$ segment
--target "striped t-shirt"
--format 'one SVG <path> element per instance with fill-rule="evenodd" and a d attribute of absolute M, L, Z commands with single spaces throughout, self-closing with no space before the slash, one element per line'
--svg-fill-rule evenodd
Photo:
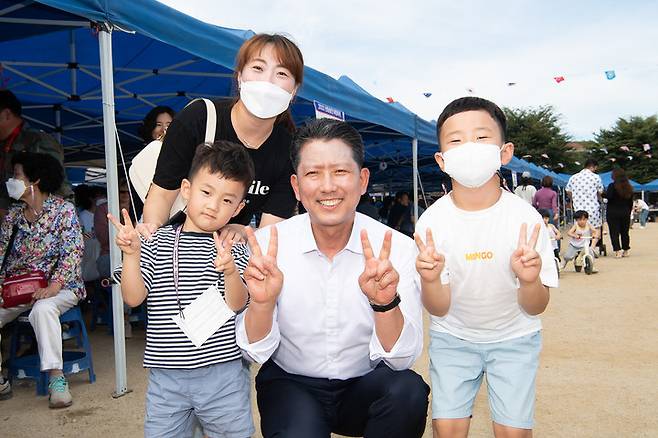
<path fill-rule="evenodd" d="M 176 232 L 174 226 L 166 226 L 159 229 L 149 241 L 142 239 L 140 265 L 147 293 L 147 305 L 148 319 L 143 367 L 179 369 L 192 369 L 241 358 L 241 353 L 236 343 L 235 334 L 235 317 L 231 318 L 198 349 L 171 318 L 180 313 L 174 284 L 173 267 L 173 251 Z M 182 231 L 180 235 L 178 250 L 179 266 L 179 294 L 180 304 L 183 309 L 214 283 L 223 296 L 225 294 L 223 274 L 215 270 L 214 263 L 216 250 L 212 234 Z M 248 250 L 245 244 L 234 244 L 232 251 L 236 266 L 241 276 L 248 262 Z M 120 283 L 121 267 L 117 267 L 114 272 L 114 280 Z"/>

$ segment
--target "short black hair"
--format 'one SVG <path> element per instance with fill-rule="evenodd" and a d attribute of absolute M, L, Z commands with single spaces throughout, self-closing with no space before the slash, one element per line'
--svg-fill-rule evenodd
<path fill-rule="evenodd" d="M 597 160 L 593 158 L 588 158 L 590 159 L 587 159 L 584 166 L 585 168 L 596 167 L 598 166 L 598 162 Z"/>
<path fill-rule="evenodd" d="M 249 154 L 244 146 L 228 141 L 221 140 L 213 143 L 203 143 L 197 146 L 188 176 L 191 181 L 201 168 L 206 168 L 212 174 L 220 173 L 224 178 L 236 181 L 243 184 L 245 188 L 245 195 L 255 176 L 255 171 L 253 162 Z"/>
<path fill-rule="evenodd" d="M 93 204 L 93 196 L 92 187 L 85 184 L 81 184 L 76 186 L 73 190 L 74 194 L 75 205 L 80 208 L 84 210 L 90 210 Z"/>
<path fill-rule="evenodd" d="M 583 210 L 579 210 L 574 213 L 574 219 L 579 219 L 583 218 L 583 217 L 587 219 L 589 218 L 589 214 L 587 211 Z"/>
<path fill-rule="evenodd" d="M 48 154 L 23 151 L 12 156 L 12 167 L 19 163 L 22 167 L 24 173 L 30 182 L 40 181 L 37 185 L 41 192 L 49 194 L 55 193 L 61 186 L 64 180 L 64 170 L 58 159 Z"/>
<path fill-rule="evenodd" d="M 546 209 L 540 209 L 539 212 L 542 218 L 550 218 L 550 212 Z"/>
<path fill-rule="evenodd" d="M 141 136 L 145 143 L 149 143 L 153 140 L 151 137 L 152 132 L 155 128 L 157 123 L 157 118 L 160 114 L 165 113 L 169 114 L 173 119 L 175 115 L 174 111 L 171 107 L 167 106 L 156 106 L 148 112 L 143 120 L 142 124 L 139 128 L 139 135 Z"/>
<path fill-rule="evenodd" d="M 356 129 L 349 124 L 345 122 L 332 119 L 317 119 L 309 122 L 298 130 L 293 140 L 291 148 L 291 159 L 294 171 L 296 172 L 300 161 L 301 148 L 307 143 L 313 140 L 323 140 L 327 141 L 336 139 L 342 141 L 352 149 L 352 156 L 360 170 L 363 166 L 364 160 L 364 146 L 362 138 Z"/>
<path fill-rule="evenodd" d="M 488 100 L 479 97 L 467 96 L 454 100 L 446 106 L 440 115 L 437 120 L 437 140 L 440 145 L 440 132 L 443 125 L 447 119 L 455 115 L 463 112 L 480 110 L 488 113 L 496 122 L 499 126 L 503 142 L 505 141 L 506 135 L 506 117 L 503 111 L 494 103 Z"/>
<path fill-rule="evenodd" d="M 8 89 L 0 89 L 0 111 L 5 109 L 9 109 L 15 116 L 20 117 L 22 113 L 22 106 L 20 102 L 13 92 Z"/>

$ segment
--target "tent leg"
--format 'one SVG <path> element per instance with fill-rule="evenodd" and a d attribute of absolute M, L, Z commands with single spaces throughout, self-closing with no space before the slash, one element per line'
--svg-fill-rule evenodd
<path fill-rule="evenodd" d="M 110 212 L 115 216 L 119 216 L 117 162 L 115 128 L 115 113 L 112 56 L 112 45 L 111 30 L 106 27 L 99 32 L 99 41 L 101 76 L 105 154 L 107 177 L 108 207 Z M 119 397 L 127 393 L 127 382 L 126 359 L 124 332 L 124 321 L 123 302 L 119 285 L 112 285 L 113 324 L 114 332 L 115 371 L 115 388 L 114 397 Z M 109 229 L 111 246 L 110 253 L 111 267 L 117 266 L 121 263 L 119 250 L 115 243 L 116 231 L 112 225 Z"/>

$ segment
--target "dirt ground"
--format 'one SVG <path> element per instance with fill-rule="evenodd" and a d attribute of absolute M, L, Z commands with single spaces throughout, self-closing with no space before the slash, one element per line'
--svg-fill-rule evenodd
<path fill-rule="evenodd" d="M 632 229 L 632 257 L 621 259 L 602 257 L 596 261 L 600 273 L 591 276 L 573 272 L 572 266 L 562 275 L 560 288 L 553 290 L 549 307 L 543 316 L 544 329 L 543 334 L 544 345 L 537 385 L 535 437 L 658 437 L 658 303 L 658 224 L 650 223 L 646 229 Z M 135 336 L 127 341 L 128 382 L 132 392 L 117 399 L 111 398 L 114 387 L 114 364 L 112 339 L 102 326 L 91 335 L 97 382 L 89 385 L 86 372 L 69 377 L 75 405 L 65 410 L 54 411 L 47 408 L 47 397 L 36 397 L 34 383 L 25 380 L 15 385 L 13 399 L 0 402 L 0 437 L 64 437 L 105 438 L 142 436 L 146 371 L 140 366 L 145 332 L 135 328 Z M 485 389 L 481 390 L 476 403 L 470 437 L 488 437 L 492 435 Z M 414 367 L 429 382 L 428 359 L 425 354 Z M 429 420 L 425 437 L 432 437 Z"/>

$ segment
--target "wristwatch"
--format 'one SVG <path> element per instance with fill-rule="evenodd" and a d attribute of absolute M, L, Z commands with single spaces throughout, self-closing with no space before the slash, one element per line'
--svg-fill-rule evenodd
<path fill-rule="evenodd" d="M 374 312 L 386 312 L 396 307 L 400 304 L 401 300 L 399 293 L 396 293 L 396 295 L 393 300 L 389 303 L 384 305 L 379 305 L 372 302 L 370 302 L 370 305 Z"/>

